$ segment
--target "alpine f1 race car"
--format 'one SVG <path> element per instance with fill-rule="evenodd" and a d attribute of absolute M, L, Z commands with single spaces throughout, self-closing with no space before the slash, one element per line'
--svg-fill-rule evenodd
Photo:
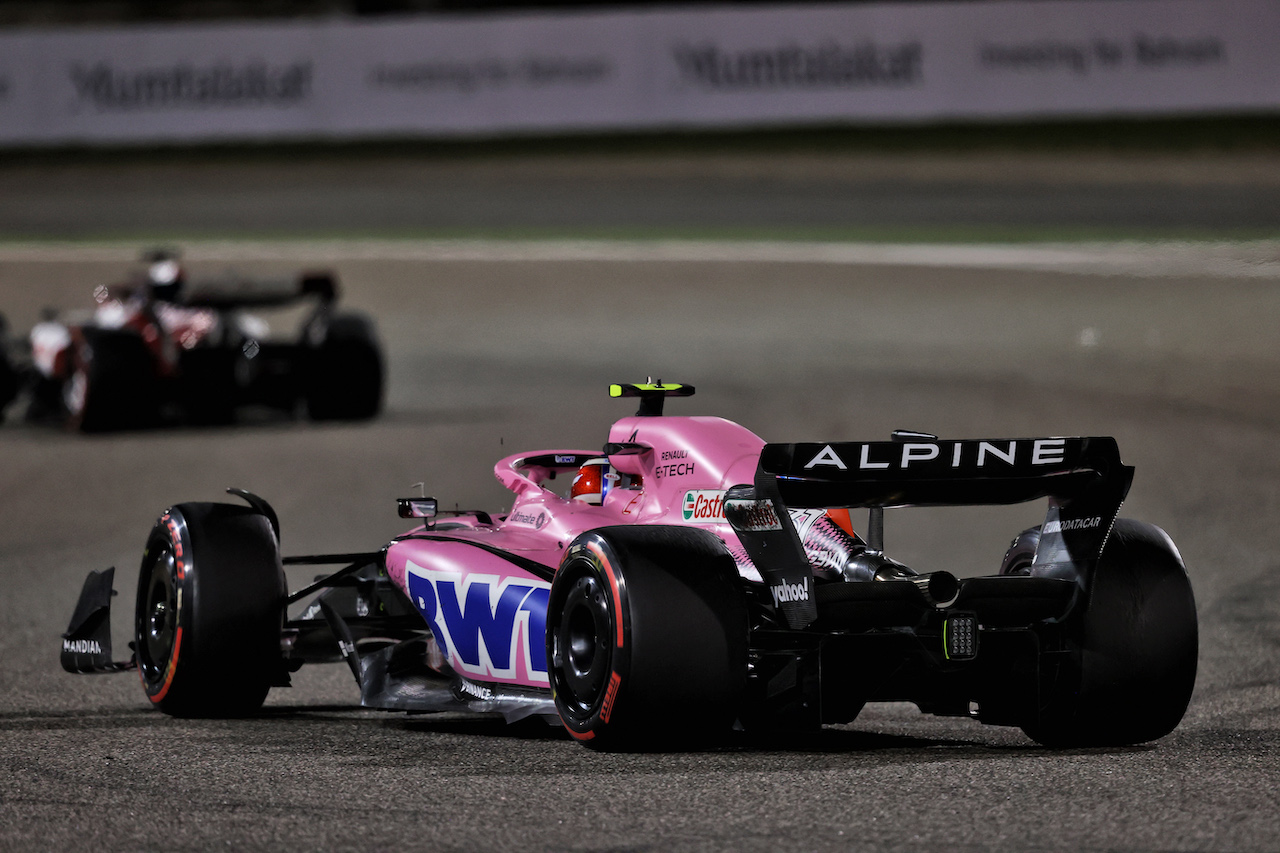
<path fill-rule="evenodd" d="M 398 499 L 399 514 L 417 526 L 367 552 L 280 557 L 278 516 L 264 499 L 235 488 L 243 503 L 179 503 L 165 511 L 146 540 L 137 592 L 131 661 L 112 661 L 109 618 L 114 569 L 90 574 L 62 645 L 62 666 L 73 673 L 137 669 L 148 700 L 166 714 L 201 717 L 252 714 L 304 664 L 346 661 L 355 677 L 363 707 L 411 712 L 463 711 L 557 720 L 578 740 L 597 749 L 650 748 L 744 730 L 809 729 L 852 721 L 867 702 L 909 701 L 925 712 L 1015 727 L 1048 747 L 1134 744 L 1160 738 L 1180 723 L 1195 684 L 1198 642 L 1195 604 L 1185 564 L 1168 536 L 1156 526 L 1116 517 L 1134 477 L 1111 437 L 956 440 L 898 431 L 888 441 L 772 444 L 727 419 L 663 414 L 667 398 L 692 396 L 692 386 L 651 382 L 611 386 L 611 396 L 639 398 L 639 412 L 614 423 L 602 449 L 547 449 L 507 456 L 493 470 L 515 499 L 509 512 L 442 511 L 433 497 Z M 1016 503 L 1047 498 L 1044 523 L 1018 534 L 992 575 L 960 579 L 943 567 L 919 572 L 888 556 L 882 516 L 886 508 Z M 337 570 L 289 593 L 284 566 L 329 565 Z M 850 509 L 867 510 L 866 535 L 854 533 Z"/>
<path fill-rule="evenodd" d="M 229 274 L 225 278 L 189 284 L 177 255 L 166 250 L 145 254 L 146 273 L 122 284 L 97 287 L 93 310 L 61 316 L 52 313 L 30 331 L 27 350 L 13 354 L 13 346 L 0 339 L 0 413 L 26 389 L 28 421 L 59 420 L 87 433 L 141 427 L 178 419 L 201 424 L 230 423 L 241 406 L 260 405 L 291 413 L 301 403 L 314 419 L 367 419 L 379 413 L 383 390 L 383 359 L 372 321 L 363 315 L 336 311 L 337 283 L 332 273 L 303 273 L 294 280 L 260 281 Z M 266 320 L 247 311 L 284 307 L 311 302 L 311 307 L 294 340 L 273 338 Z"/>

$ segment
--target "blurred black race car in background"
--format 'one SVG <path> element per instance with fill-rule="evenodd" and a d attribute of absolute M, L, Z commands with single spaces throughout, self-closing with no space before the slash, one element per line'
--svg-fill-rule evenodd
<path fill-rule="evenodd" d="M 76 430 L 96 432 L 145 427 L 166 423 L 227 424 L 243 406 L 261 406 L 292 414 L 301 407 L 313 420 L 368 419 L 380 412 L 384 381 L 383 357 L 373 322 L 364 314 L 337 311 L 338 287 L 331 272 L 304 272 L 292 280 L 257 280 L 229 273 L 218 279 L 189 284 L 176 252 L 155 250 L 144 255 L 145 272 L 124 283 L 95 288 L 93 310 L 59 315 L 52 313 L 31 329 L 26 346 L 5 340 L 5 325 L 0 318 L 0 411 L 26 394 L 28 421 L 63 421 Z M 269 324 L 248 309 L 276 309 L 310 306 L 293 339 L 271 338 Z"/>

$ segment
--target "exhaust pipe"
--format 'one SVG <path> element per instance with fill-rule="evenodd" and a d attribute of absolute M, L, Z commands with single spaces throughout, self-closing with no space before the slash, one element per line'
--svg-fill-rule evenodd
<path fill-rule="evenodd" d="M 954 575 L 946 571 L 939 571 L 908 578 L 921 592 L 928 601 L 936 607 L 946 607 L 955 602 L 959 591 L 959 581 Z"/>
<path fill-rule="evenodd" d="M 878 552 L 869 549 L 849 559 L 842 572 L 846 581 L 855 582 L 878 581 L 909 581 L 919 590 L 928 604 L 934 607 L 941 608 L 951 605 L 958 596 L 960 584 L 958 579 L 950 572 L 938 571 L 919 575 L 909 567 Z"/>

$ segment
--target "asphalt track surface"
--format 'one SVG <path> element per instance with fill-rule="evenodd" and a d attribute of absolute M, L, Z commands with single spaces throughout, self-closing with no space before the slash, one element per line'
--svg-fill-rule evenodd
<path fill-rule="evenodd" d="M 821 245 L 772 254 L 739 244 L 698 249 L 470 244 L 192 244 L 195 270 L 289 271 L 303 254 L 337 268 L 350 304 L 377 316 L 390 360 L 387 414 L 375 423 L 325 426 L 260 417 L 228 430 L 180 429 L 86 438 L 8 421 L 0 430 L 0 849 L 701 850 L 1273 850 L 1280 835 L 1280 573 L 1274 546 L 1280 499 L 1280 365 L 1275 245 L 1135 248 L 1067 255 L 915 248 L 915 255 L 845 255 Z M 148 709 L 134 676 L 70 677 L 58 668 L 58 643 L 87 570 L 117 565 L 116 647 L 123 650 L 141 546 L 157 514 L 178 500 L 217 500 L 228 485 L 265 495 L 279 511 L 285 553 L 374 549 L 403 528 L 392 501 L 420 480 L 446 505 L 499 509 L 506 499 L 489 471 L 497 457 L 523 449 L 597 444 L 628 405 L 605 397 L 606 384 L 652 376 L 696 384 L 698 395 L 671 410 L 728 416 L 773 441 L 881 438 L 899 426 L 957 437 L 1112 434 L 1137 475 L 1123 514 L 1161 524 L 1177 542 L 1192 574 L 1201 625 L 1200 673 L 1184 722 L 1158 743 L 1124 749 L 1044 750 L 1014 730 L 921 715 L 912 705 L 871 706 L 852 724 L 784 740 L 740 740 L 706 750 L 620 755 L 593 754 L 554 729 L 448 716 L 409 717 L 355 709 L 356 691 L 344 666 L 304 669 L 254 720 L 172 720 Z M 888 550 L 914 567 L 992 572 L 1013 533 L 1040 520 L 1040 506 L 889 513 Z M 133 247 L 45 247 L 0 247 L 0 293 L 15 328 L 26 329 L 44 304 L 82 306 L 93 286 L 123 274 Z"/>
<path fill-rule="evenodd" d="M 372 154 L 348 159 L 324 152 L 246 159 L 192 156 L 112 161 L 20 161 L 0 166 L 0 237 L 7 239 L 150 239 L 178 236 L 255 238 L 304 235 L 419 236 L 763 236 L 898 240 L 924 234 L 929 239 L 1051 239 L 1095 236 L 1252 238 L 1280 234 L 1280 161 L 1270 149 L 1231 153 L 997 151 L 904 153 L 796 151 L 720 151 L 611 153 L 605 143 L 598 150 L 525 156 L 465 155 L 436 158 Z"/>

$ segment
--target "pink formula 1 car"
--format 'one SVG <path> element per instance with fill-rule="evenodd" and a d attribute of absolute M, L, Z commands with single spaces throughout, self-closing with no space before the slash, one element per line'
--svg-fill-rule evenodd
<path fill-rule="evenodd" d="M 134 660 L 112 663 L 109 622 L 112 570 L 91 573 L 63 644 L 63 666 L 76 673 L 137 668 L 148 699 L 163 712 L 187 716 L 250 715 L 304 663 L 347 661 L 366 707 L 415 712 L 458 710 L 557 720 L 579 741 L 598 748 L 648 747 L 742 729 L 807 728 L 853 720 L 867 701 L 911 701 L 927 712 L 1017 727 L 1047 746 L 1138 743 L 1167 735 L 1181 720 L 1194 686 L 1197 658 L 1196 612 L 1186 569 L 1171 540 L 1157 527 L 1116 517 L 1133 478 L 1111 438 L 942 439 L 922 433 L 895 433 L 891 441 L 771 444 L 723 418 L 664 415 L 666 398 L 690 396 L 693 387 L 652 383 L 612 386 L 612 396 L 639 397 L 639 412 L 614 423 L 602 450 L 550 448 L 499 460 L 494 473 L 515 499 L 506 515 L 439 511 L 433 498 L 400 499 L 399 514 L 421 523 L 375 551 L 280 558 L 276 515 L 263 499 L 234 489 L 247 504 L 185 503 L 170 507 L 152 530 L 143 555 L 135 615 Z M 890 507 L 1013 503 L 1048 498 L 1044 524 L 1021 533 L 989 576 L 959 579 L 942 567 L 918 572 L 887 556 L 882 511 Z M 305 589 L 287 592 L 283 565 L 342 566 Z M 850 526 L 850 508 L 869 512 L 864 538 Z"/>

